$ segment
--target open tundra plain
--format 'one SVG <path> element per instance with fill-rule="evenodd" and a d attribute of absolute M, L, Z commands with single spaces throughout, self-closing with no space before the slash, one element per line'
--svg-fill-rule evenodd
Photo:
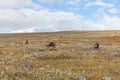
<path fill-rule="evenodd" d="M 0 80 L 120 80 L 120 31 L 62 31 L 64 32 L 43 33 L 30 33 L 10 34 L 0 34 Z M 50 42 L 54 42 L 56 45 L 56 47 L 47 47 L 47 46 Z M 99 43 L 100 44 L 100 48 L 98 49 L 94 49 L 94 45 L 95 43 Z M 26 40 L 28 40 L 28 44 L 24 44 Z"/>

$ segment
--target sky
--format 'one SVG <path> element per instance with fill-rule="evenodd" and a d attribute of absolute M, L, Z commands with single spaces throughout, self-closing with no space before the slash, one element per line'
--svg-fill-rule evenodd
<path fill-rule="evenodd" d="M 48 32 L 72 30 L 120 30 L 120 0 L 0 0 L 0 33 L 14 33 L 33 32 Z"/>

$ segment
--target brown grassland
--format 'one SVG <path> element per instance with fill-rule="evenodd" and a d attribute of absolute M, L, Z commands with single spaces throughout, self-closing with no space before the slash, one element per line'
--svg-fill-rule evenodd
<path fill-rule="evenodd" d="M 0 34 L 0 80 L 85 80 L 83 79 L 79 79 L 77 78 L 81 76 L 85 76 L 89 79 L 86 80 L 103 80 L 102 77 L 109 77 L 113 79 L 114 80 L 120 80 L 120 31 L 65 31 L 61 32 L 57 32 L 39 33 L 30 33 L 10 34 Z M 56 43 L 56 48 L 49 48 L 45 46 L 51 42 L 52 41 Z M 94 49 L 93 46 L 97 41 L 100 45 L 100 49 Z M 26 39 L 30 42 L 29 43 L 25 45 L 24 42 Z"/>

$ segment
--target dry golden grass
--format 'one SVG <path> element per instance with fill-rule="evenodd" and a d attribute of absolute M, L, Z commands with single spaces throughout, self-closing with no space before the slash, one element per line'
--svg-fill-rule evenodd
<path fill-rule="evenodd" d="M 0 80 L 80 80 L 75 77 L 83 76 L 87 76 L 89 80 L 102 80 L 102 77 L 109 77 L 113 79 L 114 80 L 120 80 L 120 35 L 120 31 L 68 31 L 64 32 L 44 33 L 39 33 L 9 34 L 1 34 L 0 37 Z M 51 41 L 55 42 L 57 46 L 55 47 L 57 48 L 47 48 L 46 45 Z M 93 49 L 93 45 L 97 42 L 100 43 L 100 49 Z M 24 42 L 26 39 L 29 40 L 29 44 L 25 45 Z"/>

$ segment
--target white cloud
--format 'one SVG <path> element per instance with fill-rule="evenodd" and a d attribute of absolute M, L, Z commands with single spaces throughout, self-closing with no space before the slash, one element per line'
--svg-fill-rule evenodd
<path fill-rule="evenodd" d="M 117 3 L 119 2 L 119 0 L 115 0 L 112 2 Z"/>
<path fill-rule="evenodd" d="M 77 15 L 69 12 L 64 12 L 62 11 L 58 12 L 54 12 L 46 10 L 42 10 L 38 11 L 30 9 L 15 10 L 11 9 L 12 10 L 4 9 L 0 9 L 0 25 L 3 27 L 0 27 L 0 30 L 2 30 L 6 29 L 6 31 L 11 32 L 26 32 L 43 31 L 53 31 L 70 30 L 95 30 L 114 29 L 120 29 L 120 23 L 119 25 L 120 19 L 119 17 L 111 17 L 105 14 L 100 18 L 98 19 L 100 20 L 93 21 L 89 19 L 84 19 L 84 16 Z"/>
<path fill-rule="evenodd" d="M 106 3 L 102 0 L 97 0 L 93 2 L 87 2 L 85 6 L 86 10 L 87 9 L 91 6 L 96 6 L 94 7 L 99 6 L 97 7 L 97 11 L 99 14 L 103 14 L 107 12 L 108 12 L 112 14 L 114 14 L 118 13 L 117 9 L 113 3 Z"/>
<path fill-rule="evenodd" d="M 120 19 L 120 18 L 116 16 L 112 16 L 112 17 L 106 14 L 103 15 L 102 23 L 104 23 L 107 27 L 107 29 L 120 29 L 120 23 L 119 25 Z"/>
<path fill-rule="evenodd" d="M 96 5 L 101 6 L 97 12 L 96 14 L 100 14 L 98 16 L 96 15 L 96 19 L 95 20 L 87 19 L 86 17 L 79 14 L 75 14 L 72 12 L 57 11 L 57 12 L 51 10 L 51 11 L 44 9 L 38 10 L 30 8 L 26 8 L 31 6 L 34 7 L 39 7 L 38 5 L 32 2 L 32 0 L 8 0 L 10 1 L 6 0 L 2 0 L 4 1 L 0 1 L 0 28 L 1 32 L 19 32 L 17 33 L 23 32 L 27 32 L 44 31 L 53 31 L 70 30 L 96 30 L 113 29 L 120 29 L 120 23 L 119 25 L 120 19 L 120 18 L 116 16 L 110 16 L 104 13 L 104 7 L 105 7 L 109 8 L 109 12 L 114 13 L 116 13 L 116 9 L 115 9 L 113 4 L 112 4 L 101 2 L 102 0 L 96 2 L 88 2 L 88 6 Z M 82 0 L 75 0 L 75 3 L 74 0 L 69 0 L 72 1 L 68 4 L 70 5 L 77 4 Z M 49 2 L 55 2 L 55 0 L 49 0 Z M 14 9 L 12 8 L 21 8 L 19 9 Z M 43 0 L 43 2 L 45 1 L 47 0 Z"/>
<path fill-rule="evenodd" d="M 118 12 L 115 8 L 111 8 L 110 10 L 109 8 L 109 12 L 113 14 L 118 13 Z"/>
<path fill-rule="evenodd" d="M 39 0 L 39 2 L 51 4 L 56 3 L 61 4 L 65 1 L 63 0 Z"/>
<path fill-rule="evenodd" d="M 101 1 L 96 1 L 94 2 L 89 2 L 85 4 L 87 5 L 85 5 L 87 8 L 91 6 L 98 6 L 106 8 L 113 8 L 114 6 L 114 5 L 110 3 L 106 3 Z"/>
<path fill-rule="evenodd" d="M 44 2 L 51 3 L 55 2 L 57 0 L 39 0 L 40 2 Z"/>
<path fill-rule="evenodd" d="M 30 27 L 32 28 L 22 29 L 21 29 L 10 31 L 10 33 L 23 33 L 23 32 L 27 33 L 31 32 L 35 32 L 36 27 Z"/>
<path fill-rule="evenodd" d="M 84 0 L 85 2 L 89 2 L 89 0 Z"/>
<path fill-rule="evenodd" d="M 29 7 L 36 8 L 40 8 L 41 6 L 36 4 L 31 0 L 0 0 L 0 8 L 20 8 Z"/>
<path fill-rule="evenodd" d="M 68 3 L 70 5 L 74 6 L 78 6 L 82 0 L 69 0 Z"/>
<path fill-rule="evenodd" d="M 8 9 L 10 10 L 6 9 L 0 9 L 0 25 L 3 27 L 0 27 L 1 31 L 2 30 L 5 28 L 9 30 L 6 30 L 10 32 L 13 31 L 11 32 L 15 31 L 19 32 L 24 31 L 23 32 L 30 28 L 30 30 L 35 26 L 36 26 L 36 30 L 39 31 L 50 31 L 58 29 L 58 31 L 61 26 L 58 26 L 61 24 L 66 25 L 60 22 L 65 21 L 65 23 L 68 22 L 72 22 L 72 20 L 76 20 L 75 21 L 77 20 L 77 16 L 71 13 L 61 12 L 51 12 L 46 10 L 40 11 L 33 10 L 31 9 L 16 10 L 10 9 L 12 10 Z M 69 26 L 66 26 L 63 28 L 68 27 L 69 29 Z M 20 28 L 20 31 L 19 30 Z"/>
<path fill-rule="evenodd" d="M 6 31 L 11 32 L 23 32 L 40 31 L 56 31 L 63 30 L 82 29 L 82 30 L 87 29 L 94 29 L 94 28 L 98 29 L 102 29 L 101 27 L 97 27 L 96 28 L 97 24 L 92 21 L 84 20 L 83 16 L 77 15 L 72 13 L 66 12 L 51 12 L 47 10 L 42 10 L 38 11 L 30 9 L 16 10 L 11 9 L 11 10 L 4 9 L 0 9 L 0 25 L 3 27 L 0 27 L 1 30 L 4 30 L 6 27 Z"/>
<path fill-rule="evenodd" d="M 80 5 L 80 2 L 83 0 L 39 0 L 39 2 L 52 4 L 55 3 L 58 5 L 63 5 L 76 6 Z"/>

